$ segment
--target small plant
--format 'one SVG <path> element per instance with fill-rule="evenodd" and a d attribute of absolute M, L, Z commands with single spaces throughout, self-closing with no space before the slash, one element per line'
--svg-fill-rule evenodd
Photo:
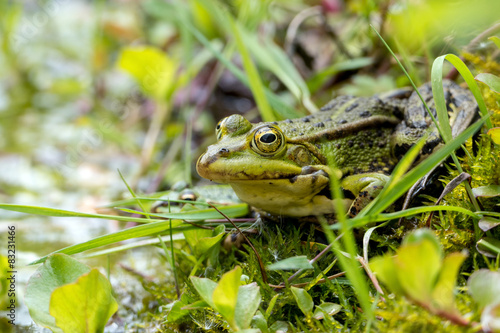
<path fill-rule="evenodd" d="M 48 328 L 56 333 L 62 332 L 67 333 L 83 333 L 104 332 L 104 328 L 112 314 L 117 311 L 118 305 L 112 294 L 111 286 L 108 280 L 97 269 L 93 269 L 64 254 L 55 254 L 48 257 L 44 264 L 33 274 L 28 283 L 25 300 L 33 320 L 41 326 Z"/>
<path fill-rule="evenodd" d="M 418 229 L 405 238 L 402 245 L 394 255 L 390 253 L 374 258 L 370 261 L 370 266 L 380 280 L 395 294 L 401 296 L 437 315 L 451 321 L 455 324 L 463 326 L 476 326 L 477 324 L 467 319 L 458 311 L 455 301 L 456 280 L 460 267 L 467 256 L 464 252 L 455 252 L 444 257 L 442 247 L 434 233 L 427 229 Z M 486 270 L 478 270 L 469 279 L 469 291 L 482 313 L 481 320 L 482 327 L 494 332 L 499 332 L 500 310 L 500 272 L 493 272 Z"/>
<path fill-rule="evenodd" d="M 314 303 L 312 298 L 305 289 L 297 288 L 292 286 L 291 291 L 300 309 L 306 317 L 306 319 L 310 319 L 312 317 L 316 319 L 323 319 L 327 316 L 332 316 L 340 311 L 342 307 L 338 304 L 328 302 L 324 302 L 316 307 L 315 311 L 313 312 Z"/>
<path fill-rule="evenodd" d="M 256 283 L 242 284 L 242 270 L 239 266 L 221 276 L 221 280 L 217 283 L 207 278 L 191 277 L 191 281 L 202 300 L 190 305 L 185 305 L 185 308 L 194 309 L 201 309 L 209 307 L 218 312 L 225 320 L 232 331 L 258 332 L 258 330 L 249 330 L 252 319 L 260 305 L 261 299 L 260 289 Z M 183 313 L 187 314 L 188 310 Z"/>

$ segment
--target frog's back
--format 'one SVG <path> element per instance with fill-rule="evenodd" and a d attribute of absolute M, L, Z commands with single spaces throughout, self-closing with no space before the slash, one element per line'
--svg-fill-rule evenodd
<path fill-rule="evenodd" d="M 377 97 L 364 98 L 363 97 L 342 96 L 334 99 L 322 108 L 318 113 L 301 118 L 282 121 L 275 123 L 280 127 L 291 142 L 306 142 L 313 145 L 321 152 L 324 157 L 328 156 L 333 159 L 334 163 L 347 174 L 372 171 L 390 172 L 396 161 L 392 158 L 390 138 L 397 124 L 401 122 L 403 115 L 403 111 L 398 105 L 386 103 Z"/>
<path fill-rule="evenodd" d="M 341 96 L 334 99 L 321 108 L 320 112 L 302 118 L 292 119 L 288 119 L 283 121 L 275 122 L 287 137 L 292 139 L 303 138 L 306 140 L 319 141 L 323 139 L 330 140 L 347 135 L 351 133 L 378 125 L 387 125 L 392 126 L 400 122 L 403 116 L 402 110 L 394 105 L 390 105 L 376 97 L 363 97 Z M 325 138 L 320 137 L 324 134 Z"/>

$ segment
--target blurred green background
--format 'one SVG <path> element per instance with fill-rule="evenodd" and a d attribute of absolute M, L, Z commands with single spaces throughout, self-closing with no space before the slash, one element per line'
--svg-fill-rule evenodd
<path fill-rule="evenodd" d="M 193 168 L 197 158 L 207 145 L 215 141 L 214 128 L 220 119 L 233 113 L 242 113 L 252 121 L 275 119 L 305 115 L 316 110 L 333 97 L 340 94 L 369 95 L 408 85 L 408 81 L 372 29 L 379 31 L 405 65 L 418 85 L 429 80 L 432 61 L 441 54 L 468 52 L 495 59 L 495 54 L 486 38 L 473 40 L 499 19 L 500 1 L 422 0 L 388 0 L 258 1 L 230 0 L 147 1 L 121 0 L 109 1 L 28 0 L 0 2 L 0 202 L 56 207 L 84 212 L 93 212 L 95 208 L 128 193 L 118 174 L 118 169 L 137 192 L 148 193 L 167 189 L 179 180 L 196 185 L 200 180 Z M 20 265 L 65 245 L 83 241 L 119 227 L 111 222 L 40 218 L 2 212 L 0 228 L 15 222 L 19 229 Z M 244 70 L 244 50 L 248 53 L 257 69 L 262 86 L 266 88 L 270 112 L 256 108 L 253 90 L 245 83 L 252 80 Z M 499 69 L 492 64 L 491 73 Z"/>

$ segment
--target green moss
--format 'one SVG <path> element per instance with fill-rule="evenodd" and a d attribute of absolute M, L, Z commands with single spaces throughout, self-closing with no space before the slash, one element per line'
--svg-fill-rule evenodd
<path fill-rule="evenodd" d="M 379 319 L 376 326 L 379 332 L 396 333 L 418 333 L 422 332 L 445 333 L 457 333 L 474 332 L 471 328 L 459 326 L 451 323 L 441 317 L 432 314 L 420 307 L 409 303 L 406 299 L 397 297 L 395 298 L 390 296 L 386 298 L 386 302 L 379 302 L 379 307 L 376 312 Z"/>

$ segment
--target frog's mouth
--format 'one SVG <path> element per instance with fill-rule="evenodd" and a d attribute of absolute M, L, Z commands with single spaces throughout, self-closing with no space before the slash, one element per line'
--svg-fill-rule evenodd
<path fill-rule="evenodd" d="M 215 154 L 211 154 L 207 150 L 198 160 L 196 167 L 198 174 L 202 177 L 215 182 L 224 183 L 232 183 L 238 181 L 277 180 L 291 180 L 295 177 L 303 174 L 303 168 L 287 161 L 268 159 L 256 162 L 250 162 L 243 156 L 232 156 L 229 158 L 222 157 Z"/>

